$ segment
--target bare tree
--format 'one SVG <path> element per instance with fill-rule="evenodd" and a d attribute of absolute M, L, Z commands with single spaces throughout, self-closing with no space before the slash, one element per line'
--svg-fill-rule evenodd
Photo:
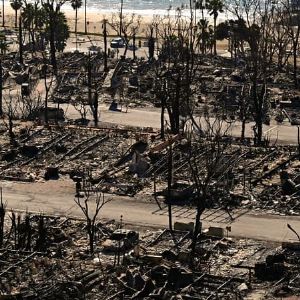
<path fill-rule="evenodd" d="M 230 146 L 229 140 L 224 140 L 224 136 L 227 136 L 231 127 L 230 123 L 226 123 L 219 118 L 210 118 L 208 115 L 200 120 L 200 125 L 202 129 L 202 133 L 200 137 L 196 132 L 190 132 L 189 137 L 191 145 L 188 160 L 191 179 L 194 185 L 196 211 L 194 231 L 192 239 L 191 250 L 191 262 L 193 262 L 195 255 L 198 236 L 201 232 L 201 217 L 206 209 L 211 206 L 209 198 L 217 177 L 224 173 L 226 169 L 226 162 L 225 155 Z"/>
<path fill-rule="evenodd" d="M 243 84 L 242 89 L 238 96 L 238 108 L 239 118 L 241 122 L 241 141 L 243 142 L 245 139 L 245 135 L 246 123 L 249 119 L 251 114 L 250 112 L 252 107 L 251 108 L 250 95 L 250 90 L 248 86 L 249 85 L 244 85 Z"/>
<path fill-rule="evenodd" d="M 99 118 L 99 106 L 98 91 L 99 87 L 97 87 L 93 79 L 93 73 L 95 73 L 97 68 L 96 64 L 93 64 L 93 59 L 92 61 L 90 54 L 87 59 L 86 67 L 87 75 L 88 98 L 88 102 L 91 112 L 93 116 L 95 128 L 96 127 L 98 126 Z"/>
<path fill-rule="evenodd" d="M 255 123 L 254 129 L 255 141 L 257 145 L 262 145 L 263 141 L 263 123 L 265 119 L 265 114 L 268 103 L 267 92 L 267 74 L 269 70 L 269 64 L 268 55 L 270 48 L 271 39 L 269 39 L 269 27 L 272 17 L 271 12 L 273 8 L 271 0 L 269 0 L 262 2 L 258 0 L 247 0 L 241 1 L 235 0 L 229 7 L 238 19 L 240 22 L 238 30 L 244 41 L 248 43 L 250 50 L 248 56 L 245 55 L 246 66 L 245 70 L 251 83 L 251 101 L 253 104 L 253 116 Z"/>
<path fill-rule="evenodd" d="M 112 14 L 111 20 L 108 23 L 114 31 L 122 37 L 124 38 L 125 44 L 124 56 L 126 56 L 129 44 L 132 39 L 135 40 L 135 38 L 140 28 L 142 17 L 139 15 L 133 14 L 129 15 L 118 13 L 120 14 Z M 135 45 L 133 45 L 133 50 L 135 47 Z"/>
<path fill-rule="evenodd" d="M 273 56 L 277 57 L 277 66 L 279 73 L 287 62 L 288 58 L 288 50 L 291 43 L 290 37 L 288 33 L 289 29 L 286 23 L 286 13 L 282 5 L 274 5 L 271 10 L 272 18 L 272 23 L 270 24 L 269 35 L 270 35 L 272 48 L 270 52 L 270 64 L 272 61 Z"/>
<path fill-rule="evenodd" d="M 4 125 L 6 126 L 10 140 L 10 143 L 14 146 L 16 145 L 15 136 L 14 129 L 13 131 L 14 125 L 14 120 L 16 120 L 20 119 L 20 115 L 22 110 L 20 106 L 22 102 L 21 100 L 21 96 L 19 95 L 13 95 L 10 90 L 9 92 L 4 98 L 3 96 L 4 104 L 3 113 L 1 117 Z"/>
<path fill-rule="evenodd" d="M 22 97 L 21 114 L 21 118 L 24 119 L 32 119 L 36 112 L 40 111 L 45 108 L 45 105 L 44 100 L 42 96 L 39 92 L 36 92 L 32 93 L 28 96 L 24 96 Z"/>
<path fill-rule="evenodd" d="M 49 120 L 48 111 L 48 104 L 49 96 L 50 92 L 53 87 L 54 83 L 54 69 L 48 65 L 46 60 L 44 56 L 44 63 L 42 67 L 42 74 L 44 82 L 45 91 L 44 106 L 45 106 L 44 111 L 45 124 L 48 125 Z M 48 72 L 51 75 L 49 76 L 48 77 Z"/>
<path fill-rule="evenodd" d="M 169 119 L 171 132 L 176 135 L 180 130 L 180 116 L 185 117 L 189 116 L 191 120 L 195 123 L 193 114 L 194 104 L 194 98 L 195 94 L 198 89 L 199 82 L 197 76 L 200 65 L 200 61 L 196 54 L 196 50 L 199 44 L 199 40 L 197 36 L 197 32 L 198 28 L 194 26 L 195 21 L 193 14 L 187 19 L 182 17 L 180 8 L 175 18 L 167 18 L 161 21 L 162 26 L 159 32 L 160 39 L 163 41 L 159 57 L 155 65 L 156 66 L 155 75 L 157 85 L 156 92 L 156 96 L 161 102 L 162 112 L 161 116 L 162 132 L 163 137 L 164 112 L 166 109 Z"/>
<path fill-rule="evenodd" d="M 84 198 L 80 198 L 79 194 L 78 197 L 74 199 L 75 202 L 79 207 L 83 213 L 86 220 L 86 228 L 89 239 L 89 247 L 90 253 L 94 253 L 94 243 L 96 230 L 96 226 L 97 216 L 98 216 L 100 211 L 103 207 L 109 200 L 110 199 L 105 199 L 104 194 L 98 191 L 93 191 L 93 192 L 88 189 L 87 188 L 84 192 Z"/>
<path fill-rule="evenodd" d="M 77 112 L 79 113 L 81 117 L 81 121 L 82 123 L 86 122 L 87 118 L 87 115 L 89 111 L 89 107 L 87 105 L 86 99 L 85 99 L 78 95 L 76 98 L 71 101 L 71 103 Z"/>
<path fill-rule="evenodd" d="M 293 76 L 295 88 L 299 87 L 298 86 L 298 75 L 297 60 L 299 43 L 300 31 L 300 20 L 299 11 L 293 7 L 290 1 L 288 0 L 284 0 L 283 5 L 284 12 L 285 18 L 285 22 L 284 22 L 287 29 L 287 33 L 289 38 L 290 38 L 291 45 L 293 58 Z"/>
<path fill-rule="evenodd" d="M 50 35 L 49 40 L 50 44 L 50 48 L 51 62 L 53 69 L 55 75 L 57 75 L 57 66 L 56 53 L 55 36 L 57 23 L 61 7 L 67 0 L 41 0 L 41 4 L 45 11 L 48 18 Z"/>

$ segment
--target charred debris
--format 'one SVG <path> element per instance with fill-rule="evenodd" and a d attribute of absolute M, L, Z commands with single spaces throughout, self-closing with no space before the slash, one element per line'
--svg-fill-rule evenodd
<path fill-rule="evenodd" d="M 186 65 L 172 62 L 167 66 L 155 60 L 116 58 L 112 53 L 108 60 L 108 72 L 103 65 L 103 54 L 85 54 L 76 52 L 59 54 L 57 61 L 58 73 L 55 77 L 46 56 L 24 57 L 25 64 L 15 63 L 10 54 L 2 55 L 3 84 L 0 149 L 1 180 L 29 182 L 49 180 L 74 180 L 74 196 L 84 215 L 84 219 L 11 211 L 6 208 L 4 194 L 0 208 L 0 299 L 251 299 L 263 295 L 267 299 L 300 295 L 300 241 L 280 244 L 228 237 L 229 226 L 238 216 L 247 212 L 292 215 L 300 215 L 300 178 L 299 145 L 278 145 L 271 131 L 259 137 L 255 126 L 251 128 L 254 137 L 249 139 L 244 127 L 258 117 L 251 113 L 255 104 L 250 101 L 253 92 L 244 66 L 224 57 L 198 58 L 201 63 L 193 72 L 191 91 L 187 89 L 181 74 Z M 126 220 L 99 222 L 97 217 L 106 201 L 106 194 L 136 197 L 142 201 L 154 201 L 159 211 L 174 209 L 182 215 L 197 211 L 199 224 L 176 223 L 166 230 L 142 229 L 126 224 Z M 274 121 L 298 125 L 299 92 L 292 85 L 292 75 L 279 72 L 268 76 L 268 85 L 258 83 L 257 91 L 265 102 L 260 120 L 267 125 Z M 101 109 L 110 110 L 127 116 L 132 108 L 161 108 L 161 128 L 124 126 L 101 121 Z M 202 231 L 200 218 L 221 210 L 227 229 L 213 227 Z M 87 215 L 88 198 L 96 198 L 96 207 L 93 216 Z M 179 105 L 177 95 L 189 97 L 193 105 Z M 235 120 L 241 121 L 241 132 L 232 134 Z"/>

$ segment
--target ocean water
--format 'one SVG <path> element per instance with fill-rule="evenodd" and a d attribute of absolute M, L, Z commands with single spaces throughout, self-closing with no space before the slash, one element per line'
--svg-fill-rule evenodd
<path fill-rule="evenodd" d="M 191 0 L 123 0 L 123 8 L 124 12 L 140 12 L 144 15 L 163 14 L 167 14 L 168 10 L 175 11 L 179 7 L 183 8 L 187 8 Z M 121 0 L 87 0 L 87 9 L 89 10 L 107 12 L 117 11 L 120 10 L 121 4 Z M 63 10 L 66 9 L 68 10 L 72 8 L 69 1 L 65 1 L 67 2 L 63 6 Z M 6 5 L 10 5 L 10 0 L 4 0 Z M 79 9 L 83 11 L 84 1 L 86 0 L 83 0 L 83 6 Z M 31 0 L 27 1 L 31 3 Z"/>
<path fill-rule="evenodd" d="M 123 8 L 126 10 L 139 10 L 164 11 L 171 7 L 172 9 L 176 9 L 178 7 L 185 6 L 189 4 L 189 0 L 123 0 Z M 87 0 L 87 6 L 94 9 L 101 10 L 117 10 L 120 8 L 121 2 L 120 0 Z"/>
<path fill-rule="evenodd" d="M 189 8 L 190 0 L 123 0 L 123 13 L 128 14 L 133 13 L 144 16 L 152 16 L 157 15 L 164 16 L 168 15 L 173 16 L 177 15 L 176 10 L 178 8 L 182 8 L 182 16 L 189 16 L 190 13 Z M 84 11 L 84 1 L 86 1 L 88 11 L 98 12 L 106 14 L 119 11 L 121 6 L 121 0 L 82 0 L 83 4 L 79 11 L 82 12 Z M 65 11 L 73 10 L 70 3 L 72 1 L 67 0 L 65 4 L 63 5 L 62 10 Z M 4 0 L 5 4 L 10 6 L 10 0 Z M 219 14 L 219 19 L 223 19 L 223 14 Z M 29 2 L 33 2 L 35 0 L 26 0 Z M 208 17 L 210 16 L 207 13 L 204 14 Z"/>

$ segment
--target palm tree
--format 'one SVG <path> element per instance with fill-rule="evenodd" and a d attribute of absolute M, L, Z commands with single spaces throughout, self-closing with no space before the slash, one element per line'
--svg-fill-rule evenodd
<path fill-rule="evenodd" d="M 201 11 L 202 19 L 204 19 L 204 12 L 205 6 L 206 4 L 204 0 L 194 0 L 195 9 L 198 10 L 196 9 L 200 9 Z"/>
<path fill-rule="evenodd" d="M 211 15 L 213 16 L 214 22 L 213 33 L 214 31 L 214 55 L 217 55 L 216 42 L 215 34 L 216 26 L 218 15 L 220 12 L 224 12 L 223 11 L 224 4 L 222 0 L 208 0 L 206 7 Z"/>
<path fill-rule="evenodd" d="M 210 48 L 211 43 L 211 39 L 213 31 L 212 27 L 209 23 L 207 19 L 200 19 L 198 23 L 199 32 L 198 37 L 200 43 L 199 44 L 202 55 L 204 55 L 205 54 L 207 49 Z"/>
<path fill-rule="evenodd" d="M 75 27 L 76 43 L 76 51 L 77 49 L 77 28 L 78 14 L 78 10 L 82 5 L 82 0 L 72 0 L 71 4 L 72 8 L 75 10 Z"/>
<path fill-rule="evenodd" d="M 18 10 L 22 7 L 22 0 L 10 0 L 10 4 L 13 10 L 15 10 L 15 28 L 17 28 L 17 22 L 18 16 L 17 17 L 18 12 L 17 14 Z"/>

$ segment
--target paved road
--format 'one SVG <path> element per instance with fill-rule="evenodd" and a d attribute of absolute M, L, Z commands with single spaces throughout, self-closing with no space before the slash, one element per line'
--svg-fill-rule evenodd
<path fill-rule="evenodd" d="M 75 216 L 82 217 L 82 213 L 73 201 L 74 197 L 74 183 L 69 181 L 64 182 L 60 181 L 56 182 L 52 182 L 43 183 L 34 183 L 29 186 L 28 184 L 18 184 L 10 182 L 6 182 L 2 183 L 4 199 L 7 203 L 8 208 L 40 212 L 48 214 Z M 300 233 L 300 217 L 258 216 L 244 214 L 231 224 L 232 229 L 231 236 L 246 238 L 252 238 L 280 242 L 295 239 L 295 235 L 287 229 L 287 223 L 291 224 L 296 231 Z M 164 210 L 153 214 L 158 208 L 155 202 L 150 202 L 140 201 L 136 198 L 121 197 L 115 196 L 108 196 L 112 200 L 104 206 L 99 218 L 119 220 L 122 214 L 125 223 L 134 224 L 144 226 L 159 227 L 163 228 L 168 226 L 168 220 Z M 213 221 L 204 221 L 204 227 L 213 226 L 217 226 L 225 228 L 230 223 L 216 223 Z M 175 214 L 174 221 L 189 222 L 193 221 L 192 215 L 188 218 L 183 218 Z M 210 214 L 212 212 L 207 212 L 206 215 Z M 175 211 L 179 207 L 174 207 Z"/>
<path fill-rule="evenodd" d="M 106 105 L 100 105 L 100 120 L 103 122 L 107 122 L 115 124 L 126 125 L 141 127 L 151 127 L 156 129 L 160 129 L 160 115 L 161 113 L 159 108 L 141 108 L 129 109 L 128 112 L 121 112 L 109 111 L 108 106 Z M 269 126 L 265 125 L 263 127 L 264 136 L 270 139 L 271 143 L 284 144 L 297 144 L 297 126 L 292 126 L 288 123 L 278 124 L 274 121 Z M 64 104 L 60 106 L 66 111 L 66 116 L 71 119 L 80 118 L 80 114 L 75 110 L 73 106 Z M 239 137 L 241 132 L 241 123 L 236 121 L 231 125 L 231 134 L 236 137 Z M 246 129 L 245 133 L 246 137 L 253 137 L 253 131 L 252 129 L 255 123 L 251 122 L 246 124 Z M 92 115 L 88 114 L 87 118 L 92 119 Z"/>

